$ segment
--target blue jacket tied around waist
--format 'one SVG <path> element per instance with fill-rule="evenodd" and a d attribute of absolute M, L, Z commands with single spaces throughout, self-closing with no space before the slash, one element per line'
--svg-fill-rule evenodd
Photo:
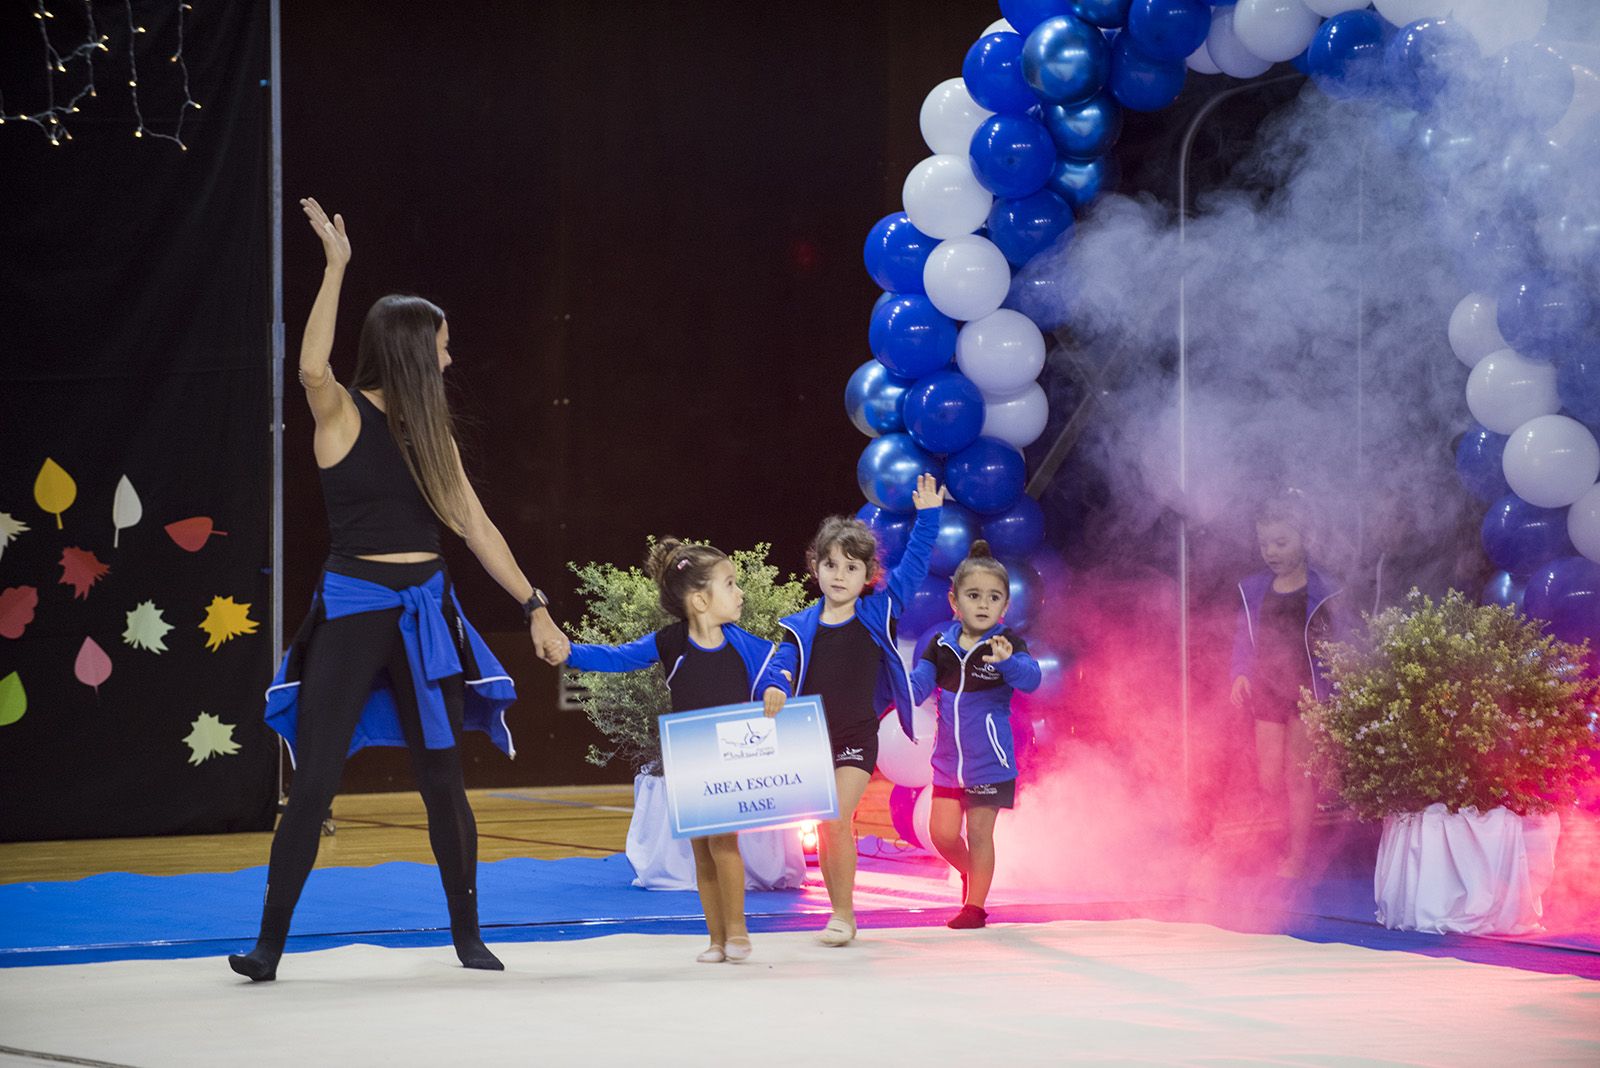
<path fill-rule="evenodd" d="M 1342 604 L 1342 590 L 1336 589 L 1318 571 L 1307 569 L 1307 615 L 1303 638 L 1315 699 L 1325 700 L 1330 692 L 1326 664 L 1316 655 L 1315 646 L 1318 641 L 1341 638 L 1348 628 L 1338 609 Z M 1274 577 L 1271 571 L 1265 570 L 1248 576 L 1238 586 L 1242 603 L 1236 626 L 1231 665 L 1231 677 L 1251 676 L 1256 667 L 1258 648 L 1257 642 L 1263 602 Z"/>
<path fill-rule="evenodd" d="M 266 722 L 287 741 L 293 755 L 299 706 L 300 668 L 305 642 L 319 618 L 331 620 L 367 612 L 401 609 L 398 624 L 410 668 L 426 747 L 434 750 L 455 745 L 440 683 L 456 674 L 465 675 L 463 727 L 487 733 L 496 746 L 510 756 L 516 755 L 503 712 L 515 699 L 514 683 L 461 610 L 452 590 L 448 598 L 456 626 L 453 630 L 445 615 L 446 576 L 442 570 L 422 584 L 397 591 L 376 583 L 332 572 L 324 572 L 310 618 L 286 654 L 266 695 Z M 369 745 L 405 746 L 393 690 L 375 682 L 349 746 L 349 754 Z"/>
<path fill-rule="evenodd" d="M 963 650 L 959 642 L 961 623 L 954 620 L 937 635 L 913 671 L 914 697 L 923 701 L 937 688 L 939 725 L 932 760 L 935 786 L 952 787 L 1008 782 L 1017 777 L 1014 743 L 1010 722 L 1010 704 L 1013 691 L 1031 692 L 1039 686 L 1043 675 L 1037 662 L 1028 652 L 1025 642 L 1001 623 L 987 631 L 970 650 Z M 999 663 L 987 664 L 982 659 L 989 654 L 989 642 L 1002 635 L 1013 644 L 1012 655 Z"/>
<path fill-rule="evenodd" d="M 917 702 L 913 699 L 911 675 L 896 645 L 898 618 L 905 605 L 927 577 L 931 553 L 940 528 L 941 507 L 919 509 L 900 562 L 888 575 L 882 587 L 862 595 L 857 601 L 855 614 L 883 653 L 874 704 L 880 715 L 891 706 L 898 710 L 899 722 L 907 737 L 914 739 L 913 711 Z M 779 649 L 779 667 L 793 678 L 793 692 L 801 693 L 825 602 L 819 600 L 800 612 L 783 619 L 781 623 L 795 638 L 798 645 L 782 644 Z"/>

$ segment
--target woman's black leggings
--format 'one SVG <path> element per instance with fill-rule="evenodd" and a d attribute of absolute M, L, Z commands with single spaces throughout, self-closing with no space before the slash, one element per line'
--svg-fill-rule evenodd
<path fill-rule="evenodd" d="M 304 652 L 296 727 L 295 766 L 288 802 L 271 844 L 266 905 L 294 907 L 316 858 L 323 819 L 339 786 L 347 751 L 376 677 L 385 672 L 393 690 L 417 785 L 426 806 L 430 841 L 447 895 L 474 893 L 477 852 L 476 824 L 466 796 L 459 747 L 426 749 L 408 661 L 398 626 L 399 608 L 317 621 Z M 400 590 L 427 580 L 441 564 L 407 565 L 344 560 L 337 570 Z M 461 737 L 464 691 L 461 674 L 444 681 L 443 688 L 453 737 Z"/>

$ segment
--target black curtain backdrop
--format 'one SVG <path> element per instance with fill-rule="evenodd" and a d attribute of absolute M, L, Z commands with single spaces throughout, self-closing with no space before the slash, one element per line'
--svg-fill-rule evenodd
<path fill-rule="evenodd" d="M 25 693 L 26 709 L 0 729 L 0 839 L 28 839 L 188 833 L 269 828 L 276 799 L 277 744 L 261 722 L 261 693 L 270 674 L 268 595 L 270 274 L 267 216 L 267 11 L 265 2 L 196 2 L 186 18 L 184 51 L 193 97 L 202 104 L 183 124 L 188 150 L 152 137 L 137 138 L 130 90 L 130 41 L 139 71 L 139 102 L 150 129 L 171 132 L 184 99 L 176 55 L 178 3 L 135 0 L 130 11 L 144 33 L 129 33 L 128 5 L 96 2 L 91 6 L 108 51 L 96 55 L 97 95 L 67 119 L 74 140 L 58 148 L 28 123 L 0 127 L 0 458 L 0 544 L 19 522 L 27 527 L 0 549 L 0 621 L 0 720 L 12 719 Z M 0 86 L 8 112 L 37 110 L 44 101 L 43 45 L 29 5 L 0 5 Z M 49 31 L 63 54 L 83 39 L 83 7 L 57 3 Z M 88 552 L 110 570 L 88 587 L 64 585 L 63 553 Z M 113 525 L 117 486 L 125 477 L 139 499 L 143 516 L 120 533 Z M 66 492 L 47 473 L 47 460 L 71 477 L 76 489 L 56 522 Z M 81 62 L 57 77 L 57 97 L 81 84 Z M 155 627 L 129 626 L 140 605 L 152 617 Z"/>

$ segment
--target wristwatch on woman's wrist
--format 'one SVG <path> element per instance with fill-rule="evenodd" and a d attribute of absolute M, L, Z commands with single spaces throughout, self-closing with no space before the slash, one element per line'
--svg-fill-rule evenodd
<path fill-rule="evenodd" d="M 549 601 L 545 594 L 537 588 L 533 588 L 531 595 L 522 605 L 525 623 L 531 623 L 533 615 L 538 609 L 548 607 Z"/>

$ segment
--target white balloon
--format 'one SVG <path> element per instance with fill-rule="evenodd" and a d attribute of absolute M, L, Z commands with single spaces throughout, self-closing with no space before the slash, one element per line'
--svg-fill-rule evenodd
<path fill-rule="evenodd" d="M 1209 55 L 1205 41 L 1187 58 L 1186 63 L 1188 68 L 1202 74 L 1216 74 L 1221 72 L 1219 68 Z"/>
<path fill-rule="evenodd" d="M 1252 53 L 1262 59 L 1278 62 L 1290 60 L 1304 51 L 1321 24 L 1321 18 L 1306 8 L 1301 0 L 1238 0 L 1232 26 L 1240 42 Z"/>
<path fill-rule="evenodd" d="M 959 331 L 956 349 L 956 359 L 959 370 L 976 384 L 987 400 L 1011 397 L 1034 382 L 1043 368 L 1046 352 L 1045 341 L 1038 327 L 1025 314 L 1009 309 L 1001 309 L 979 319 L 966 323 Z"/>
<path fill-rule="evenodd" d="M 987 36 L 991 34 L 998 33 L 1008 32 L 1012 33 L 1016 32 L 1014 28 L 1007 19 L 1003 18 L 990 24 L 983 32 L 980 36 Z"/>
<path fill-rule="evenodd" d="M 1503 471 L 1513 492 L 1536 507 L 1553 508 L 1571 505 L 1593 486 L 1600 475 L 1600 446 L 1589 429 L 1575 419 L 1561 415 L 1545 415 L 1532 419 L 1515 430 L 1504 448 Z"/>
<path fill-rule="evenodd" d="M 1015 397 L 986 402 L 981 436 L 1001 439 L 1021 450 L 1036 441 L 1045 429 L 1049 412 L 1048 399 L 1042 387 L 1036 383 Z"/>
<path fill-rule="evenodd" d="M 921 108 L 919 120 L 923 138 L 933 152 L 964 156 L 969 152 L 972 136 L 980 124 L 993 114 L 976 103 L 970 95 L 962 78 L 958 77 L 941 82 L 929 93 Z"/>
<path fill-rule="evenodd" d="M 913 226 L 923 233 L 937 239 L 947 239 L 969 234 L 984 225 L 993 202 L 993 195 L 978 182 L 963 149 L 963 154 L 936 154 L 916 165 L 908 175 L 903 187 L 902 202 Z"/>
<path fill-rule="evenodd" d="M 1370 0 L 1304 0 L 1304 4 L 1308 9 L 1325 18 L 1348 11 L 1363 9 L 1369 5 Z"/>
<path fill-rule="evenodd" d="M 1534 40 L 1545 24 L 1549 13 L 1549 0 L 1454 0 L 1450 14 L 1451 20 L 1464 28 L 1475 40 L 1484 55 L 1493 55 L 1514 44 Z"/>
<path fill-rule="evenodd" d="M 938 717 L 930 704 L 914 708 L 913 716 L 917 741 L 907 738 L 899 723 L 898 713 L 892 711 L 881 718 L 878 732 L 879 746 L 877 767 L 889 780 L 897 785 L 920 789 L 931 783 L 933 774 L 931 760 Z"/>
<path fill-rule="evenodd" d="M 1466 392 L 1469 409 L 1481 424 L 1493 432 L 1508 435 L 1531 419 L 1556 413 L 1560 408 L 1555 367 L 1551 364 L 1528 359 L 1508 348 L 1490 354 L 1479 361 L 1469 375 Z"/>
<path fill-rule="evenodd" d="M 1567 527 L 1569 536 L 1579 553 L 1593 561 L 1600 562 L 1600 484 L 1587 489 L 1569 509 Z"/>
<path fill-rule="evenodd" d="M 964 234 L 946 239 L 935 246 L 924 266 L 923 283 L 928 298 L 941 313 L 959 321 L 968 321 L 983 318 L 1000 308 L 1008 293 L 1011 281 L 1010 267 L 1001 251 L 988 239 L 974 234 Z"/>
<path fill-rule="evenodd" d="M 1497 304 L 1495 298 L 1481 293 L 1471 293 L 1462 299 L 1452 313 L 1448 328 L 1449 344 L 1460 362 L 1470 368 L 1491 353 L 1509 348 L 1500 333 L 1497 323 Z"/>
<path fill-rule="evenodd" d="M 1374 0 L 1374 5 L 1381 16 L 1395 26 L 1402 27 L 1421 19 L 1440 16 L 1448 13 L 1451 6 L 1451 0 Z"/>
<path fill-rule="evenodd" d="M 1213 8 L 1211 27 L 1205 45 L 1208 55 L 1224 74 L 1243 79 L 1252 78 L 1264 72 L 1272 65 L 1270 61 L 1257 57 L 1239 40 L 1234 28 L 1234 7 L 1230 5 Z"/>
<path fill-rule="evenodd" d="M 930 828 L 933 787 L 931 783 L 921 790 L 914 805 L 912 821 L 914 832 L 921 846 L 932 852 L 934 848 Z"/>

